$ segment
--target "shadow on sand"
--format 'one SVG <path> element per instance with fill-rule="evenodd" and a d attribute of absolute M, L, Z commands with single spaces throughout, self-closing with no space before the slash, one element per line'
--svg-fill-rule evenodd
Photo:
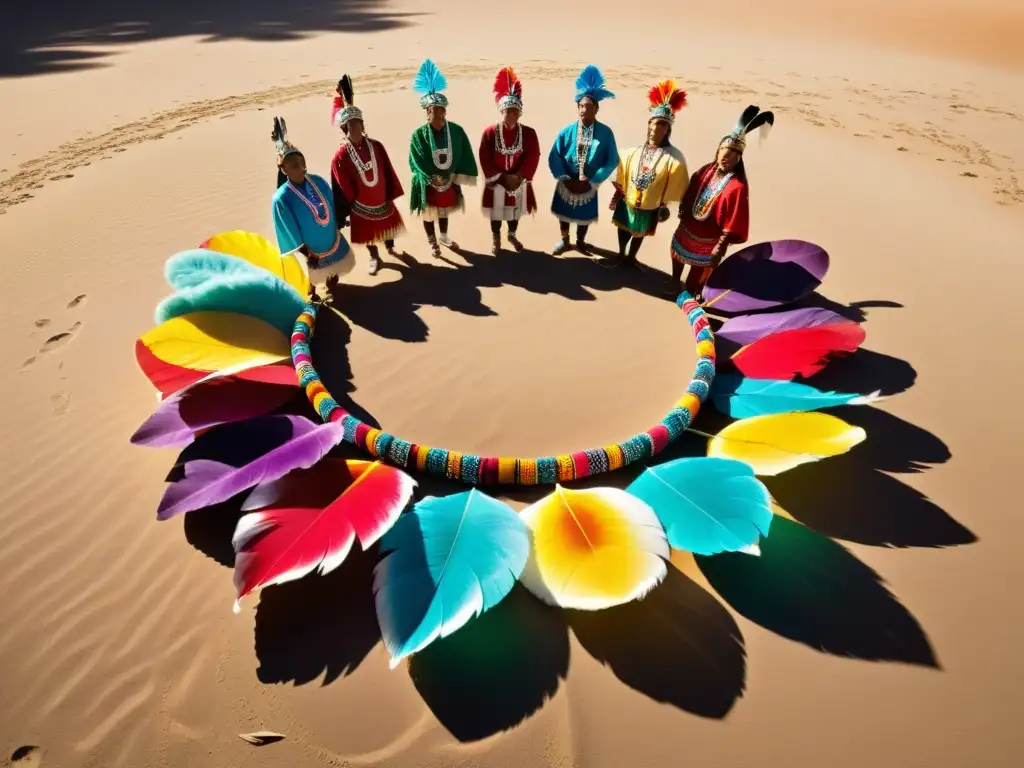
<path fill-rule="evenodd" d="M 16 12 L 9 12 L 0 31 L 0 77 L 20 76 L 71 71 L 102 66 L 111 52 L 94 50 L 99 46 L 119 46 L 177 37 L 197 35 L 210 42 L 237 39 L 272 42 L 290 40 L 321 32 L 376 32 L 408 25 L 417 14 L 389 13 L 385 0 L 324 0 L 320 2 L 278 3 L 262 0 L 231 2 L 224 0 L 179 0 L 169 3 L 139 3 L 126 0 L 96 0 L 92 2 L 73 2 L 69 0 L 54 0 L 46 4 L 28 3 L 19 5 Z"/>
<path fill-rule="evenodd" d="M 759 558 L 735 553 L 695 559 L 716 593 L 739 615 L 781 636 L 826 653 L 863 659 L 940 667 L 925 632 L 874 571 L 830 537 L 879 546 L 932 547 L 971 543 L 976 537 L 929 500 L 888 473 L 917 473 L 951 458 L 948 447 L 936 436 L 877 408 L 862 406 L 836 410 L 843 418 L 868 430 L 869 439 L 845 456 L 801 467 L 765 482 L 782 507 L 804 524 L 776 516 Z M 497 607 L 411 657 L 408 667 L 414 685 L 441 723 L 460 741 L 475 741 L 517 725 L 555 694 L 569 667 L 569 629 L 580 645 L 622 682 L 649 697 L 703 717 L 724 718 L 744 691 L 746 662 L 742 630 L 720 601 L 672 566 L 665 581 L 641 601 L 598 612 L 560 611 L 541 604 L 519 584 Z M 664 273 L 600 269 L 583 258 L 556 259 L 528 252 L 494 258 L 465 254 L 466 265 L 419 264 L 411 259 L 396 267 L 402 279 L 369 287 L 343 286 L 338 297 L 350 321 L 387 337 L 421 342 L 428 332 L 415 310 L 427 302 L 477 317 L 488 314 L 478 288 L 509 284 L 540 293 L 557 293 L 573 300 L 593 300 L 594 292 L 627 288 L 658 296 Z M 372 568 L 377 552 L 360 553 L 357 547 L 337 572 L 262 590 L 256 620 L 257 675 L 264 682 L 327 683 L 356 669 L 380 638 L 372 596 Z M 905 361 L 865 350 L 830 365 L 827 372 L 847 391 L 902 391 L 913 385 L 917 372 Z M 194 546 L 227 565 L 232 562 L 230 538 L 238 512 L 229 504 L 185 516 L 186 537 Z M 325 309 L 315 343 L 344 347 L 347 320 Z M 688 433 L 674 443 L 654 463 L 704 454 L 706 441 Z M 631 467 L 567 486 L 627 486 L 644 468 Z M 417 497 L 456 493 L 465 487 L 443 479 L 418 476 Z M 529 504 L 549 493 L 549 488 L 501 489 L 505 498 Z M 699 428 L 712 433 L 729 421 L 709 405 L 701 412 Z M 350 376 L 346 355 L 330 355 L 332 378 Z M 227 450 L 215 429 L 199 440 L 210 450 Z M 888 302 L 868 302 L 843 310 L 852 317 L 872 306 L 893 306 Z M 260 446 L 246 445 L 241 453 L 257 452 Z"/>

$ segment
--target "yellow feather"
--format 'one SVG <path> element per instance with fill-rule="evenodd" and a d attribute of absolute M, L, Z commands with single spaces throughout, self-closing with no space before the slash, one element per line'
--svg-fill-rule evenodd
<path fill-rule="evenodd" d="M 309 282 L 308 277 L 295 254 L 281 255 L 277 248 L 262 236 L 240 230 L 217 234 L 202 245 L 209 250 L 237 257 L 264 269 L 281 278 L 294 287 L 301 296 L 306 296 L 309 290 Z"/>
<path fill-rule="evenodd" d="M 278 362 L 290 356 L 289 340 L 276 328 L 257 318 L 228 312 L 197 312 L 173 318 L 150 330 L 139 339 L 157 358 L 169 364 L 194 370 L 211 372 L 237 367 L 250 367 Z"/>
<path fill-rule="evenodd" d="M 522 511 L 521 516 L 532 531 L 531 555 L 520 580 L 538 598 L 551 605 L 586 610 L 598 610 L 640 598 L 665 578 L 670 550 L 665 533 L 654 511 L 644 502 L 620 489 L 602 488 L 576 491 L 557 486 L 553 493 Z"/>
<path fill-rule="evenodd" d="M 758 475 L 776 475 L 800 465 L 845 453 L 865 439 L 867 435 L 862 428 L 853 426 L 834 416 L 818 412 L 802 412 L 758 416 L 740 420 L 726 427 L 710 440 L 707 452 L 708 456 L 741 460 L 752 466 Z"/>

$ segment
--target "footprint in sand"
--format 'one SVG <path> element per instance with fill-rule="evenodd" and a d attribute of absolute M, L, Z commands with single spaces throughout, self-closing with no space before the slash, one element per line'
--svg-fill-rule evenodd
<path fill-rule="evenodd" d="M 10 756 L 9 762 L 12 767 L 21 768 L 39 768 L 42 764 L 42 751 L 38 746 L 26 745 L 17 748 Z"/>
<path fill-rule="evenodd" d="M 36 320 L 35 320 L 34 324 L 36 328 L 40 329 L 45 327 L 49 325 L 51 321 L 47 318 L 41 318 Z"/>
<path fill-rule="evenodd" d="M 49 178 L 51 181 L 55 181 L 73 178 L 73 174 L 61 174 Z"/>
<path fill-rule="evenodd" d="M 64 346 L 72 339 L 77 331 L 81 326 L 81 322 L 76 322 L 68 331 L 56 334 L 47 339 L 47 340 L 40 349 L 40 353 L 47 353 Z"/>
<path fill-rule="evenodd" d="M 87 298 L 87 294 L 80 294 L 70 301 L 67 305 L 68 310 L 72 309 L 78 306 Z"/>
<path fill-rule="evenodd" d="M 63 416 L 69 411 L 71 403 L 71 397 L 70 393 L 63 391 L 55 392 L 51 397 L 51 406 L 55 415 L 59 416 Z"/>
<path fill-rule="evenodd" d="M 33 365 L 37 360 L 36 356 L 32 356 L 27 359 L 22 365 L 22 369 L 23 371 L 27 369 Z"/>

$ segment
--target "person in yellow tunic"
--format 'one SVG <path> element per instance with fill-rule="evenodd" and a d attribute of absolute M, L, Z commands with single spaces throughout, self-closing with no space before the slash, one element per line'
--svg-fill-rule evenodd
<path fill-rule="evenodd" d="M 667 205 L 680 202 L 684 195 L 690 178 L 684 156 L 670 141 L 675 115 L 686 103 L 686 94 L 673 80 L 663 80 L 650 90 L 649 99 L 651 105 L 646 142 L 640 146 L 632 147 L 621 153 L 616 179 L 613 183 L 615 190 L 611 203 L 613 222 L 618 228 L 619 256 L 610 262 L 613 267 L 621 263 L 636 264 L 636 258 L 645 237 L 654 233 L 659 222 L 667 221 L 671 213 Z"/>

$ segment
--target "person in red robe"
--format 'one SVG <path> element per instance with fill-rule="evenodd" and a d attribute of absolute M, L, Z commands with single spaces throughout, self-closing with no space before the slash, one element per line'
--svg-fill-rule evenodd
<path fill-rule="evenodd" d="M 743 160 L 747 134 L 764 126 L 766 131 L 774 124 L 773 112 L 760 112 L 759 107 L 751 105 L 745 110 L 733 130 L 720 141 L 715 160 L 694 172 L 679 208 L 679 223 L 671 244 L 672 274 L 667 292 L 676 296 L 683 290 L 682 275 L 685 266 L 690 266 L 684 289 L 700 301 L 707 281 L 723 259 L 729 245 L 745 243 L 749 233 L 749 188 Z"/>
<path fill-rule="evenodd" d="M 345 75 L 339 82 L 333 104 L 332 117 L 334 125 L 340 127 L 345 137 L 334 156 L 332 164 L 332 186 L 336 215 L 341 229 L 351 219 L 350 243 L 365 245 L 370 255 L 369 273 L 374 276 L 382 266 L 378 246 L 382 241 L 388 253 L 396 258 L 395 239 L 406 228 L 394 201 L 404 195 L 404 190 L 382 143 L 366 135 L 362 112 L 355 104 L 351 77 Z"/>
<path fill-rule="evenodd" d="M 482 203 L 484 214 L 490 218 L 492 235 L 492 254 L 497 255 L 500 251 L 502 222 L 507 222 L 507 240 L 518 253 L 524 249 L 517 235 L 519 220 L 525 214 L 534 212 L 537 208 L 532 182 L 540 161 L 540 147 L 536 131 L 520 122 L 523 109 L 522 86 L 512 67 L 504 67 L 498 72 L 494 85 L 495 100 L 502 119 L 484 130 L 478 150 L 479 163 L 486 182 L 483 192 Z"/>

